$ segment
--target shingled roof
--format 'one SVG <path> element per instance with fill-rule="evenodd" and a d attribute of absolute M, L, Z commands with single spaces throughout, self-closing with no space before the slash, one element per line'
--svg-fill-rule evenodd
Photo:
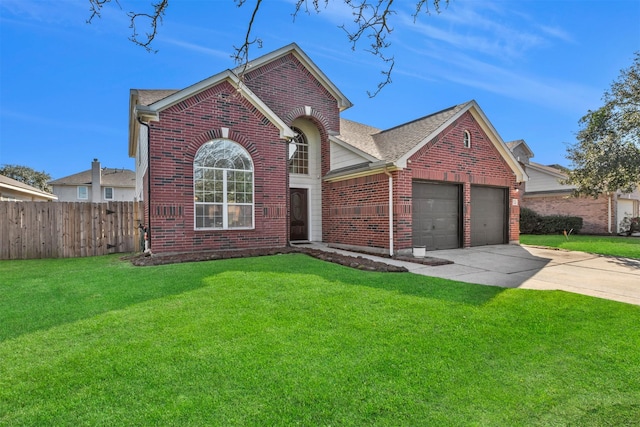
<path fill-rule="evenodd" d="M 467 102 L 446 109 L 398 126 L 385 130 L 344 119 L 341 119 L 341 126 L 340 133 L 337 138 L 380 160 L 394 162 L 412 150 L 446 123 L 463 109 L 471 103 Z"/>
<path fill-rule="evenodd" d="M 101 185 L 103 186 L 125 188 L 135 188 L 135 172 L 127 169 L 107 168 L 102 168 L 102 176 Z M 92 172 L 90 168 L 89 170 L 84 171 L 48 182 L 51 185 L 91 185 L 92 181 Z"/>
<path fill-rule="evenodd" d="M 34 196 L 45 198 L 51 200 L 56 200 L 57 196 L 14 179 L 0 174 L 0 188 L 4 188 L 8 190 L 14 191 Z"/>
<path fill-rule="evenodd" d="M 148 106 L 173 94 L 179 91 L 177 90 L 155 90 L 137 89 L 138 99 L 138 103 L 142 105 Z"/>
<path fill-rule="evenodd" d="M 384 130 L 348 120 L 341 119 L 341 125 L 340 134 L 332 137 L 337 142 L 348 145 L 376 159 L 375 163 L 370 161 L 367 167 L 359 165 L 359 169 L 370 169 L 374 166 L 378 168 L 392 164 L 396 167 L 404 168 L 409 158 L 418 150 L 457 120 L 460 116 L 468 111 L 472 114 L 487 134 L 497 150 L 505 159 L 520 181 L 526 181 L 527 177 L 524 171 L 504 142 L 475 101 L 471 100 L 465 103 L 459 104 L 401 125 Z M 331 173 L 336 176 L 342 175 L 348 171 L 341 169 Z"/>

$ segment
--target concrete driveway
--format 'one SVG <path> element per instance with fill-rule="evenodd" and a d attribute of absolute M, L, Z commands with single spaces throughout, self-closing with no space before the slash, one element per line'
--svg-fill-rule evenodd
<path fill-rule="evenodd" d="M 640 260 L 603 256 L 585 253 L 551 249 L 522 245 L 497 245 L 470 248 L 427 252 L 427 256 L 453 261 L 452 265 L 432 266 L 380 257 L 350 253 L 353 255 L 366 256 L 386 263 L 405 266 L 412 273 L 473 283 L 513 288 L 544 290 L 560 290 L 633 304 L 640 305 Z M 330 248 L 322 244 L 316 244 L 318 249 L 348 253 L 348 251 Z"/>
<path fill-rule="evenodd" d="M 468 282 L 506 287 L 543 290 L 561 290 L 623 302 L 640 305 L 640 260 L 603 256 L 579 252 L 559 250 L 522 245 L 497 245 L 462 249 L 428 252 L 427 256 L 451 260 L 454 264 L 432 267 L 411 263 L 406 267 L 413 273 Z"/>

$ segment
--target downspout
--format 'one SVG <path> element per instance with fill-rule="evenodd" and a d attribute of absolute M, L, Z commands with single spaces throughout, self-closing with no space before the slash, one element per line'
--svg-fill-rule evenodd
<path fill-rule="evenodd" d="M 612 217 L 611 219 L 612 211 L 612 195 L 610 194 L 608 194 L 608 233 L 611 234 L 612 232 Z"/>
<path fill-rule="evenodd" d="M 393 225 L 394 221 L 393 214 L 393 179 L 392 174 L 387 171 L 385 167 L 384 172 L 389 178 L 389 238 L 389 254 L 392 258 L 394 254 L 394 240 Z"/>
<path fill-rule="evenodd" d="M 151 181 L 150 142 L 151 137 L 150 126 L 142 121 L 138 116 L 137 120 L 139 123 L 147 128 L 147 170 L 148 192 L 147 197 L 148 211 L 147 226 L 146 237 L 147 235 L 146 243 L 145 252 L 149 250 L 151 246 L 151 232 L 150 234 L 151 226 Z"/>

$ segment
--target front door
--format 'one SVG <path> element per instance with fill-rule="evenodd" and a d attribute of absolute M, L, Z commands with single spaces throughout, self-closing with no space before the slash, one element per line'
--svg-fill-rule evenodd
<path fill-rule="evenodd" d="M 290 188 L 290 241 L 308 240 L 308 190 L 299 188 Z"/>

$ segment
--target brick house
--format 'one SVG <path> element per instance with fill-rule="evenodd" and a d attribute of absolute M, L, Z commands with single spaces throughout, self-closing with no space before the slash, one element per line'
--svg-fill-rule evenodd
<path fill-rule="evenodd" d="M 526 180 L 526 174 L 475 101 L 467 102 L 388 130 L 381 130 L 340 118 L 340 113 L 353 105 L 297 45 L 291 44 L 250 62 L 247 67 L 222 72 L 182 90 L 130 90 L 129 156 L 136 158 L 136 193 L 144 202 L 152 249 L 155 253 L 286 246 L 293 241 L 315 241 L 394 254 L 419 246 L 435 249 L 518 242 L 519 213 L 517 184 Z"/>
<path fill-rule="evenodd" d="M 523 139 L 506 143 L 514 155 L 523 166 L 529 178 L 524 187 L 521 205 L 543 215 L 565 215 L 583 217 L 583 224 L 582 233 L 591 234 L 616 234 L 623 231 L 620 226 L 625 217 L 640 217 L 640 190 L 627 194 L 619 192 L 608 194 L 604 194 L 597 198 L 585 196 L 575 197 L 573 193 L 576 186 L 561 183 L 568 177 L 566 173 L 558 167 L 541 165 L 530 160 L 535 155 Z"/>

